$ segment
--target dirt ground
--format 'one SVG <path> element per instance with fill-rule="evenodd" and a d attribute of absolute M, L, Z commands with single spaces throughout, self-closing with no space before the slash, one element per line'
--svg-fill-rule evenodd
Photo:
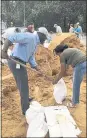
<path fill-rule="evenodd" d="M 27 127 L 26 120 L 24 116 L 23 116 L 21 112 L 20 101 L 20 97 L 18 89 L 17 89 L 15 81 L 12 74 L 7 66 L 2 66 L 2 137 L 26 137 Z M 30 96 L 35 97 L 33 98 L 44 106 L 57 105 L 53 96 L 53 87 L 52 83 L 48 81 L 42 77 L 37 75 L 36 71 L 35 73 L 30 67 L 30 70 L 26 71 L 28 72 L 28 78 L 29 86 Z M 60 62 L 58 57 L 54 57 L 52 52 L 51 51 L 55 45 L 54 41 L 53 43 L 51 42 L 50 50 L 47 49 L 43 47 L 38 47 L 38 49 L 36 54 L 36 58 L 37 62 L 40 66 L 45 74 L 55 77 L 55 75 L 59 72 L 60 66 Z M 69 109 L 78 126 L 82 132 L 80 136 L 78 137 L 86 137 L 86 77 L 84 77 L 84 79 L 81 85 L 80 103 L 76 109 Z M 65 105 L 69 100 L 72 94 L 72 73 L 73 71 L 71 67 L 70 66 L 67 72 L 68 76 L 64 77 L 65 82 L 67 87 L 67 95 L 66 100 L 63 104 Z M 84 46 L 80 44 L 79 40 L 74 36 L 70 35 L 72 36 L 68 36 L 68 38 L 63 37 L 65 38 L 62 40 L 60 40 L 63 44 L 67 44 L 66 43 L 71 47 L 76 47 L 80 49 L 85 53 Z M 56 44 L 59 44 L 59 36 L 55 36 Z"/>

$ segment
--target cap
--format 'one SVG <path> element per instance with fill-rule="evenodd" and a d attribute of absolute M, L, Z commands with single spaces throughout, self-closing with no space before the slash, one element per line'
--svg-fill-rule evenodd
<path fill-rule="evenodd" d="M 38 27 L 38 32 L 42 33 L 43 34 L 44 34 L 47 38 L 49 34 L 47 29 L 44 27 L 40 27 L 39 29 Z"/>

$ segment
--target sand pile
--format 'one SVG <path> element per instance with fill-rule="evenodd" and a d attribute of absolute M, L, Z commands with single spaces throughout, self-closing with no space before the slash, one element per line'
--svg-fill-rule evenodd
<path fill-rule="evenodd" d="M 59 36 L 55 36 L 52 42 L 50 43 L 50 45 L 49 45 L 49 50 L 53 51 L 54 48 L 55 48 L 56 46 L 60 44 L 67 44 L 70 48 L 77 48 L 83 51 L 84 52 L 86 51 L 84 50 L 84 45 L 83 44 L 81 44 L 81 42 L 80 42 L 79 38 L 77 38 L 76 35 L 71 33 L 69 34 L 69 33 L 66 35 L 66 33 L 63 33 L 62 35 Z M 62 37 L 62 39 L 61 38 Z M 67 37 L 66 37 L 67 36 Z"/>
<path fill-rule="evenodd" d="M 27 127 L 25 118 L 21 115 L 20 98 L 19 93 L 17 89 L 15 81 L 11 73 L 8 68 L 7 67 L 3 67 L 2 69 L 3 74 L 2 78 L 3 77 L 5 76 L 4 80 L 3 78 L 2 81 L 2 137 L 26 137 L 26 135 Z M 48 81 L 41 76 L 40 76 L 30 68 L 29 64 L 29 70 L 27 70 L 28 74 L 29 91 L 30 95 L 34 97 L 34 99 L 41 103 L 44 106 L 53 105 L 57 105 L 54 99 L 53 94 L 53 87 L 52 83 Z M 45 48 L 40 46 L 37 51 L 36 56 L 37 63 L 39 64 L 44 73 L 45 73 L 48 75 L 55 77 L 55 73 L 56 75 L 59 71 L 60 66 L 60 62 L 58 57 L 54 57 L 52 52 L 49 50 Z M 82 131 L 82 135 L 81 133 L 80 137 L 86 137 L 86 97 L 86 81 L 84 78 L 83 84 L 82 82 L 81 89 L 80 104 L 77 109 L 70 109 L 70 111 L 74 118 L 76 122 Z M 70 98 L 72 94 L 72 72 L 73 71 L 69 70 L 69 76 L 65 77 L 64 79 L 68 89 L 68 93 L 67 98 Z M 10 74 L 6 77 L 6 73 L 8 74 L 8 71 Z M 71 38 L 70 36 L 69 40 Z M 72 43 L 74 43 L 73 40 Z M 59 37 L 58 35 L 57 37 Z M 63 39 L 62 37 L 61 39 Z M 55 44 L 54 45 L 55 47 Z M 68 102 L 68 99 L 67 100 Z"/>
<path fill-rule="evenodd" d="M 6 66 L 2 66 L 2 77 L 3 77 L 10 74 L 11 73 L 9 68 L 7 67 L 9 66 L 4 65 Z"/>
<path fill-rule="evenodd" d="M 56 34 L 50 44 L 48 49 L 52 51 L 56 46 L 57 45 L 58 45 L 65 39 L 71 36 L 76 35 L 72 33 L 63 33 L 59 35 Z"/>
<path fill-rule="evenodd" d="M 41 69 L 43 69 L 47 75 L 51 75 L 49 74 L 54 75 L 57 73 L 58 73 L 58 71 L 60 67 L 60 62 L 59 57 L 54 57 L 53 52 L 48 49 L 47 49 L 43 47 L 38 47 L 38 52 L 36 54 L 36 58 L 37 62 L 41 67 Z M 47 71 L 52 72 L 50 73 L 46 73 Z"/>
<path fill-rule="evenodd" d="M 71 48 L 77 48 L 84 52 L 85 53 L 84 45 L 80 43 L 79 37 L 78 39 L 75 35 L 73 35 L 71 36 L 66 38 L 59 44 L 66 44 Z"/>

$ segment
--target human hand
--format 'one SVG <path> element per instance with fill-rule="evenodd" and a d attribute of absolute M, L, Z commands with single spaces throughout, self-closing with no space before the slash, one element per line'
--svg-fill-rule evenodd
<path fill-rule="evenodd" d="M 33 69 L 35 69 L 39 76 L 45 76 L 45 75 L 43 71 L 39 66 L 37 66 Z"/>
<path fill-rule="evenodd" d="M 38 75 L 41 76 L 45 76 L 44 72 L 40 69 L 39 71 L 38 69 Z"/>

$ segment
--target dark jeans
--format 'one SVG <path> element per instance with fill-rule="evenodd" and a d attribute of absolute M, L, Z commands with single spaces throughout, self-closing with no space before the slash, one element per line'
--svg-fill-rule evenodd
<path fill-rule="evenodd" d="M 28 80 L 27 71 L 25 67 L 21 66 L 20 65 L 20 69 L 16 69 L 16 63 L 14 61 L 8 60 L 8 65 L 11 71 L 12 72 L 14 77 L 16 81 L 16 83 L 20 93 L 21 101 L 22 112 L 24 115 L 26 111 L 29 107 L 29 95 Z"/>

